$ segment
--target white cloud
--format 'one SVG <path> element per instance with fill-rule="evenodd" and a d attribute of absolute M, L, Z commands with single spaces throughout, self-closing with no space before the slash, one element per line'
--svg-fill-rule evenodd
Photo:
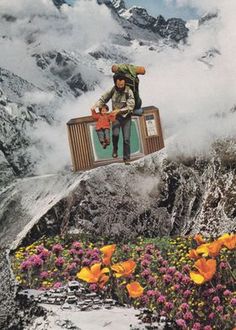
<path fill-rule="evenodd" d="M 168 48 L 161 52 L 150 51 L 146 46 L 137 46 L 137 42 L 130 48 L 120 47 L 121 51 L 131 55 L 133 64 L 146 66 L 147 71 L 146 75 L 140 78 L 140 90 L 144 106 L 155 105 L 160 108 L 164 137 L 174 136 L 168 147 L 170 155 L 185 154 L 207 153 L 212 142 L 219 138 L 235 135 L 236 113 L 230 113 L 229 109 L 236 103 L 235 91 L 236 81 L 236 35 L 234 14 L 236 9 L 236 2 L 232 0 L 212 1 L 178 0 L 178 5 L 187 6 L 195 6 L 202 12 L 213 9 L 217 6 L 219 17 L 206 24 L 202 25 L 199 30 L 190 36 L 187 46 L 180 46 L 180 49 Z M 4 0 L 0 1 L 0 11 L 14 14 L 19 19 L 13 23 L 0 22 L 0 34 L 6 34 L 8 38 L 0 39 L 1 52 L 0 65 L 7 68 L 31 81 L 41 79 L 29 50 L 33 46 L 27 47 L 26 38 L 37 36 L 34 51 L 44 51 L 52 49 L 72 51 L 81 55 L 92 49 L 105 43 L 108 48 L 111 44 L 110 33 L 120 33 L 120 29 L 105 6 L 98 6 L 95 1 L 89 1 L 81 0 L 73 7 L 64 6 L 61 13 L 50 6 L 51 1 L 41 0 L 30 1 L 16 0 L 9 1 Z M 63 100 L 63 104 L 55 110 L 56 122 L 53 128 L 41 122 L 37 129 L 31 132 L 34 140 L 41 142 L 41 150 L 32 146 L 31 151 L 34 159 L 41 159 L 38 163 L 38 173 L 44 173 L 57 171 L 70 162 L 69 149 L 66 128 L 66 122 L 71 118 L 89 115 L 91 106 L 106 89 L 112 85 L 112 79 L 104 78 L 102 86 L 94 91 L 83 94 L 75 101 Z M 52 95 L 45 93 L 25 95 L 25 102 L 50 102 Z M 219 50 L 220 54 L 216 54 L 211 60 L 213 66 L 208 66 L 198 59 L 209 50 L 214 48 Z M 90 71 L 89 76 L 90 81 L 97 77 L 97 70 L 94 76 Z M 31 17 L 31 23 L 27 23 L 29 18 L 33 13 L 38 14 Z M 50 16 L 42 14 L 48 11 Z M 87 67 L 85 62 L 81 68 Z M 110 61 L 104 65 L 109 66 Z M 104 67 L 105 73 L 108 68 Z"/>
<path fill-rule="evenodd" d="M 148 55 L 141 49 L 136 55 L 135 61 L 139 64 L 147 66 L 147 75 L 141 79 L 141 88 L 145 105 L 157 105 L 160 109 L 164 130 L 164 134 L 166 138 L 172 135 L 175 137 L 168 145 L 169 154 L 182 154 L 189 155 L 203 153 L 208 153 L 212 142 L 218 139 L 231 136 L 236 136 L 235 128 L 236 122 L 236 114 L 229 111 L 236 103 L 235 89 L 236 83 L 236 62 L 235 58 L 236 44 L 235 19 L 234 14 L 236 10 L 236 1 L 228 1 L 206 1 L 207 5 L 204 1 L 178 1 L 179 4 L 199 6 L 199 10 L 207 10 L 214 9 L 216 5 L 219 13 L 218 18 L 211 21 L 201 26 L 197 32 L 190 36 L 187 47 L 183 46 L 180 50 L 170 48 L 160 53 L 153 52 Z M 221 53 L 207 60 L 213 63 L 211 67 L 198 60 L 211 49 L 216 49 Z"/>

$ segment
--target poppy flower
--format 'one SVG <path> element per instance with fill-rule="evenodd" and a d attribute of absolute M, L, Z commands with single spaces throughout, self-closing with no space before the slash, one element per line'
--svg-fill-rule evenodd
<path fill-rule="evenodd" d="M 110 265 L 111 258 L 116 248 L 116 245 L 114 244 L 110 245 L 107 245 L 101 248 L 100 247 L 100 251 L 103 253 L 103 257 L 102 261 L 104 265 Z"/>
<path fill-rule="evenodd" d="M 198 234 L 194 236 L 194 239 L 198 245 L 200 245 L 204 243 L 205 243 L 205 241 L 202 236 L 201 234 Z"/>
<path fill-rule="evenodd" d="M 105 268 L 101 269 L 101 263 L 97 263 L 93 265 L 92 264 L 91 268 L 87 267 L 82 268 L 80 272 L 78 274 L 77 272 L 77 277 L 82 280 L 88 283 L 97 283 L 101 289 L 109 279 L 109 276 L 105 275 L 105 273 L 109 273 L 109 269 L 107 268 Z"/>
<path fill-rule="evenodd" d="M 116 264 L 111 267 L 113 271 L 117 272 L 116 273 L 115 276 L 118 278 L 123 276 L 126 277 L 127 277 L 133 273 L 136 267 L 136 263 L 132 260 L 129 260 L 124 262 L 118 263 Z"/>
<path fill-rule="evenodd" d="M 132 283 L 126 285 L 126 287 L 128 291 L 130 297 L 133 298 L 137 298 L 141 296 L 142 296 L 144 289 L 139 283 L 140 282 L 135 281 L 134 282 L 130 282 Z"/>
<path fill-rule="evenodd" d="M 226 247 L 231 250 L 234 250 L 232 249 L 236 248 L 236 235 L 234 234 L 225 234 L 221 236 L 218 240 L 219 241 Z"/>
<path fill-rule="evenodd" d="M 199 257 L 199 255 L 195 249 L 192 249 L 192 251 L 191 249 L 187 255 L 189 258 L 194 259 L 198 259 Z"/>
<path fill-rule="evenodd" d="M 209 256 L 214 257 L 218 256 L 222 247 L 222 242 L 218 240 L 217 240 L 210 243 L 206 243 L 199 246 L 196 250 L 196 251 L 198 254 L 202 254 L 204 257 Z"/>
<path fill-rule="evenodd" d="M 190 274 L 190 278 L 197 284 L 202 284 L 206 282 L 207 281 L 211 280 L 216 271 L 216 261 L 215 259 L 211 259 L 207 260 L 205 258 L 201 258 L 195 262 L 194 266 L 197 268 L 198 272 L 191 271 Z"/>

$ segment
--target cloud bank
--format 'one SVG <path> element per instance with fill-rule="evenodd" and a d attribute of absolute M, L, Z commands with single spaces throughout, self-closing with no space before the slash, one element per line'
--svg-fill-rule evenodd
<path fill-rule="evenodd" d="M 218 10 L 218 17 L 200 26 L 198 30 L 191 33 L 187 45 L 180 45 L 179 49 L 169 47 L 161 51 L 150 51 L 148 46 L 140 46 L 135 41 L 131 47 L 120 46 L 120 52 L 127 52 L 128 56 L 134 64 L 146 66 L 147 74 L 141 78 L 140 90 L 143 101 L 143 106 L 154 105 L 160 109 L 164 134 L 166 139 L 167 151 L 171 157 L 181 155 L 187 156 L 208 154 L 212 143 L 218 139 L 235 136 L 236 112 L 229 112 L 236 103 L 235 95 L 236 77 L 236 35 L 234 14 L 236 10 L 236 2 L 232 0 L 207 0 L 175 0 L 179 6 L 189 6 L 197 8 L 200 13 Z M 1 52 L 0 65 L 32 81 L 43 79 L 31 56 L 32 49 L 28 40 L 33 42 L 35 50 L 43 52 L 54 49 L 77 53 L 86 57 L 91 48 L 107 46 L 113 48 L 111 37 L 113 33 L 123 33 L 121 29 L 112 17 L 109 10 L 104 6 L 98 6 L 95 1 L 78 0 L 74 7 L 63 6 L 60 13 L 49 0 L 39 0 L 35 1 L 25 0 L 1 0 L 0 5 L 0 12 L 17 17 L 16 21 L 7 24 L 1 18 L 0 25 L 1 35 L 6 34 L 6 38 L 0 40 Z M 45 173 L 57 171 L 70 164 L 70 158 L 66 130 L 66 123 L 69 119 L 89 114 L 90 108 L 102 93 L 112 85 L 112 77 L 107 75 L 95 91 L 85 93 L 76 100 L 63 100 L 63 104 L 57 109 L 55 126 L 51 127 L 42 123 L 38 124 L 38 129 L 30 133 L 33 139 L 42 142 L 43 147 L 38 166 L 38 173 Z M 35 102 L 51 101 L 51 95 L 36 94 L 32 96 Z M 94 65 L 103 65 L 102 70 L 107 73 L 110 69 L 110 62 L 99 62 L 94 61 Z M 40 150 L 32 146 L 31 154 L 36 158 Z M 28 93 L 25 97 L 26 104 L 31 97 Z M 90 81 L 94 78 L 90 74 Z M 157 50 L 158 46 L 154 45 Z"/>

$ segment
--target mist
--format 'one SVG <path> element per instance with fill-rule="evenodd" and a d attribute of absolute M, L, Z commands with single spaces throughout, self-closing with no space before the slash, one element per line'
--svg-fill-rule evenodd
<path fill-rule="evenodd" d="M 112 42 L 113 34 L 122 34 L 123 32 L 104 5 L 98 6 L 95 1 L 78 0 L 74 7 L 63 6 L 60 13 L 49 0 L 26 1 L 22 0 L 1 0 L 0 5 L 0 12 L 12 15 L 18 19 L 12 23 L 7 31 L 5 22 L 0 22 L 1 31 L 5 31 L 7 38 L 0 40 L 1 49 L 0 66 L 6 68 L 28 80 L 46 86 L 45 78 L 35 64 L 28 46 L 27 41 L 30 37 L 37 40 L 34 51 L 46 52 L 52 49 L 74 52 L 85 58 L 90 50 L 97 47 L 126 53 L 132 64 L 146 66 L 146 75 L 140 78 L 140 92 L 143 102 L 143 106 L 153 105 L 159 108 L 167 153 L 169 157 L 205 155 L 209 154 L 212 143 L 223 138 L 235 137 L 236 112 L 230 111 L 236 103 L 235 97 L 236 75 L 236 65 L 235 54 L 236 46 L 234 14 L 236 9 L 236 3 L 232 0 L 218 1 L 210 0 L 206 3 L 202 0 L 177 0 L 178 6 L 190 6 L 198 9 L 199 14 L 211 11 L 218 11 L 218 17 L 202 25 L 190 34 L 186 45 L 182 44 L 177 48 L 166 47 L 160 51 L 150 51 L 148 46 L 139 46 L 137 42 L 133 43 L 131 47 L 116 47 Z M 97 63 L 94 59 L 94 64 L 103 74 L 94 90 L 83 94 L 77 99 L 64 99 L 55 114 L 55 123 L 52 127 L 41 121 L 36 128 L 29 133 L 36 145 L 29 150 L 33 158 L 37 159 L 37 174 L 43 174 L 61 170 L 71 164 L 66 129 L 66 123 L 69 119 L 90 114 L 90 109 L 104 91 L 112 87 L 113 82 L 110 70 L 111 61 Z M 35 93 L 32 97 L 36 102 L 50 102 L 55 95 Z M 97 80 L 97 70 L 93 75 L 90 71 L 89 80 Z M 24 102 L 29 103 L 32 95 L 28 93 L 24 97 Z M 203 58 L 209 51 L 213 51 L 213 55 Z M 81 68 L 86 68 L 86 62 L 81 64 Z M 42 143 L 38 148 L 38 141 Z M 154 45 L 157 50 L 159 45 Z"/>

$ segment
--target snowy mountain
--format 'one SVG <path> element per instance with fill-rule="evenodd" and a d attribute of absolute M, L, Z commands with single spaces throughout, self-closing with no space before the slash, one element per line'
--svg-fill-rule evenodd
<path fill-rule="evenodd" d="M 33 171 L 34 164 L 39 162 L 42 157 L 42 149 L 38 142 L 30 138 L 32 130 L 38 127 L 38 122 L 44 121 L 45 125 L 52 125 L 57 122 L 58 117 L 55 109 L 59 107 L 67 100 L 72 100 L 95 88 L 101 82 L 103 75 L 109 73 L 111 64 L 115 62 L 132 62 L 133 52 L 129 47 L 137 42 L 141 45 L 146 45 L 153 49 L 159 44 L 168 44 L 172 46 L 177 41 L 184 40 L 187 36 L 187 28 L 185 28 L 185 22 L 180 19 L 171 19 L 166 21 L 163 17 L 155 18 L 149 15 L 145 9 L 138 7 L 126 9 L 124 1 L 97 1 L 101 6 L 101 10 L 108 15 L 112 15 L 115 26 L 108 42 L 94 43 L 85 50 L 80 49 L 84 40 L 75 41 L 71 40 L 77 38 L 76 23 L 73 27 L 74 19 L 68 12 L 69 8 L 64 1 L 54 1 L 54 9 L 48 1 L 48 12 L 41 6 L 36 14 L 31 14 L 31 8 L 25 8 L 25 12 L 13 12 L 9 9 L 4 9 L 0 22 L 1 28 L 1 45 L 8 54 L 10 45 L 20 54 L 10 62 L 6 59 L 0 60 L 0 87 L 2 91 L 2 100 L 6 98 L 7 102 L 1 101 L 1 141 L 0 145 L 1 157 L 6 167 L 16 175 L 24 175 Z M 41 96 L 34 105 L 35 93 Z M 32 158 L 32 146 L 36 151 Z M 26 27 L 21 26 L 27 20 Z M 65 29 L 60 37 L 61 29 Z M 72 39 L 67 42 L 70 34 Z M 13 106 L 18 110 L 12 111 Z M 59 44 L 62 39 L 64 44 Z M 54 44 L 48 44 L 53 40 Z M 5 176 L 3 171 L 1 176 Z M 47 32 L 49 27 L 51 31 Z"/>
<path fill-rule="evenodd" d="M 230 15 L 222 22 L 222 16 L 214 13 L 205 15 L 198 21 L 185 22 L 177 18 L 152 17 L 144 8 L 138 7 L 127 8 L 123 0 L 79 1 L 74 7 L 68 6 L 64 0 L 42 0 L 32 1 L 18 0 L 14 6 L 0 2 L 0 118 L 0 243 L 0 273 L 1 293 L 4 298 L 0 302 L 0 328 L 7 324 L 8 316 L 13 314 L 18 308 L 14 300 L 14 286 L 5 249 L 14 248 L 23 242 L 29 244 L 45 233 L 56 234 L 66 231 L 79 231 L 112 238 L 134 239 L 141 234 L 148 236 L 202 233 L 206 235 L 216 235 L 235 230 L 236 208 L 235 185 L 236 181 L 235 102 L 235 63 L 231 45 L 233 41 Z M 65 124 L 70 118 L 89 114 L 90 106 L 112 83 L 111 64 L 124 62 L 144 65 L 149 73 L 141 79 L 141 88 L 144 105 L 157 105 L 160 109 L 166 145 L 162 152 L 150 155 L 125 168 L 122 164 L 113 164 L 83 173 L 71 173 Z M 221 31 L 222 26 L 226 26 L 226 30 Z"/>

